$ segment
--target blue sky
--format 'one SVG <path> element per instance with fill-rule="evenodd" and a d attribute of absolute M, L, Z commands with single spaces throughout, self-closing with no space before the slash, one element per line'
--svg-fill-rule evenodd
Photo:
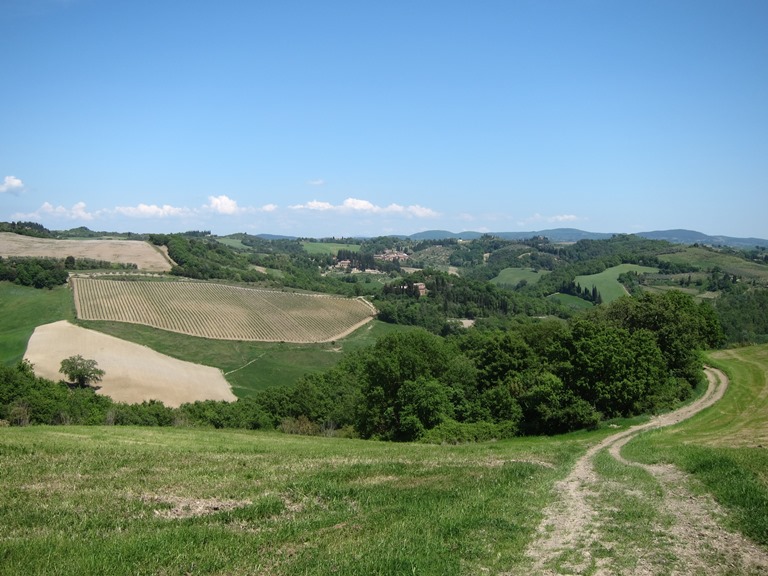
<path fill-rule="evenodd" d="M 631 232 L 687 227 L 711 234 L 768 238 L 768 1 L 622 0 L 393 1 L 388 2 L 189 0 L 0 0 L 0 72 L 0 220 L 35 220 L 54 230 L 85 225 L 94 230 L 164 232 L 205 229 L 221 235 L 236 232 L 321 236 L 408 234 L 428 229 L 506 231 L 572 227 L 598 232 Z"/>

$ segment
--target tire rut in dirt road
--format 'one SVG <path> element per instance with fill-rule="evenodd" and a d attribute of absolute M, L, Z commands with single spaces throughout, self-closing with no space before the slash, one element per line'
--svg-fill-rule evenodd
<path fill-rule="evenodd" d="M 556 501 L 544 510 L 544 518 L 539 526 L 536 539 L 525 553 L 532 562 L 531 574 L 544 575 L 589 573 L 599 575 L 615 574 L 616 570 L 610 566 L 610 554 L 594 558 L 591 551 L 597 549 L 610 550 L 613 546 L 593 502 L 600 498 L 601 480 L 594 468 L 594 458 L 600 452 L 607 449 L 613 458 L 624 464 L 643 468 L 658 482 L 663 496 L 656 506 L 671 518 L 671 525 L 664 529 L 663 540 L 668 543 L 677 562 L 674 567 L 665 563 L 662 554 L 650 553 L 646 550 L 637 550 L 638 562 L 632 574 L 768 574 L 768 553 L 742 536 L 725 531 L 715 520 L 722 514 L 713 500 L 707 496 L 695 496 L 686 488 L 687 476 L 675 467 L 666 465 L 643 465 L 625 460 L 620 454 L 621 448 L 640 432 L 679 423 L 714 403 L 722 397 L 728 384 L 726 375 L 718 370 L 707 368 L 708 388 L 704 395 L 689 405 L 608 437 L 589 449 L 575 464 L 569 475 L 554 486 L 558 494 Z M 713 565 L 713 558 L 718 558 L 718 563 Z"/>

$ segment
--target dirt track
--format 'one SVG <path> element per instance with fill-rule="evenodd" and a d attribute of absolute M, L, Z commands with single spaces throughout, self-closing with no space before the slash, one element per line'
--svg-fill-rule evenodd
<path fill-rule="evenodd" d="M 175 359 L 142 346 L 94 331 L 75 326 L 65 321 L 61 321 L 37 327 L 29 342 L 25 356 L 34 366 L 37 375 L 58 381 L 64 376 L 59 371 L 61 359 L 78 354 L 97 361 L 98 367 L 106 372 L 98 393 L 109 396 L 116 401 L 136 403 L 152 399 L 160 400 L 168 406 L 178 406 L 183 403 L 209 399 L 232 401 L 236 399 L 222 373 L 218 369 Z"/>
<path fill-rule="evenodd" d="M 620 454 L 621 448 L 640 432 L 679 423 L 714 403 L 722 397 L 728 385 L 727 377 L 721 371 L 710 368 L 706 370 L 709 386 L 702 398 L 679 410 L 659 416 L 645 424 L 636 426 L 608 437 L 589 449 L 576 463 L 567 477 L 556 485 L 557 500 L 546 509 L 535 540 L 526 552 L 533 564 L 530 573 L 540 575 L 573 574 L 591 574 L 605 576 L 618 573 L 609 556 L 593 557 L 591 552 L 598 548 L 611 550 L 610 528 L 600 519 L 600 510 L 612 504 L 600 501 L 600 478 L 594 469 L 594 457 L 606 448 L 612 456 L 624 464 L 641 467 L 653 476 L 660 486 L 663 496 L 657 507 L 672 518 L 672 522 L 659 539 L 670 543 L 676 562 L 673 566 L 662 562 L 662 557 L 653 550 L 636 550 L 637 565 L 630 573 L 644 575 L 667 574 L 768 574 L 768 553 L 738 534 L 728 532 L 715 520 L 722 514 L 711 497 L 692 494 L 686 486 L 689 478 L 675 467 L 667 465 L 643 465 L 625 460 Z"/>

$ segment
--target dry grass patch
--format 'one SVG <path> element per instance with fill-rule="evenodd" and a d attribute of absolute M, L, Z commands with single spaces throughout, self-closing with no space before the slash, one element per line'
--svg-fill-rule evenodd
<path fill-rule="evenodd" d="M 159 248 L 142 241 L 120 240 L 62 240 L 38 238 L 8 233 L 0 233 L 0 256 L 9 257 L 39 257 L 62 258 L 68 256 L 113 262 L 123 264 L 134 264 L 141 270 L 161 272 L 170 271 L 172 264 L 165 248 Z"/>
<path fill-rule="evenodd" d="M 146 494 L 140 497 L 141 502 L 152 506 L 161 505 L 162 507 L 154 510 L 154 516 L 165 519 L 180 519 L 204 516 L 216 513 L 228 511 L 247 506 L 251 504 L 251 500 L 228 500 L 216 498 L 203 499 L 169 495 L 156 495 Z"/>

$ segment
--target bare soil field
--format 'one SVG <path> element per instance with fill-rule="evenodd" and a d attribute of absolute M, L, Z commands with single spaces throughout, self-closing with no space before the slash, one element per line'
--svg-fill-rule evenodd
<path fill-rule="evenodd" d="M 183 403 L 209 399 L 231 401 L 237 400 L 228 383 L 219 369 L 181 361 L 159 353 L 148 348 L 97 332 L 78 327 L 65 321 L 61 321 L 37 327 L 29 342 L 25 356 L 33 365 L 37 375 L 57 381 L 64 377 L 58 372 L 62 359 L 79 354 L 86 358 L 94 359 L 105 373 L 98 392 L 120 402 L 137 403 L 152 399 L 162 401 L 165 405 L 176 407 Z"/>
<path fill-rule="evenodd" d="M 164 247 L 161 249 L 143 241 L 117 240 L 62 240 L 38 238 L 9 233 L 0 233 L 0 257 L 43 257 L 64 258 L 68 256 L 101 260 L 124 264 L 134 264 L 141 270 L 159 272 L 169 271 L 172 264 Z"/>

